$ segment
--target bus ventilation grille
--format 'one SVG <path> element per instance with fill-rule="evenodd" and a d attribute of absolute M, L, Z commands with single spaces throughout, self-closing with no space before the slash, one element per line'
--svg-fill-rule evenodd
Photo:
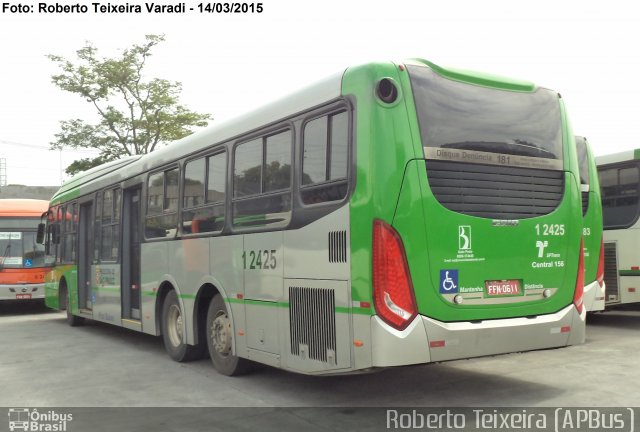
<path fill-rule="evenodd" d="M 329 246 L 328 250 L 330 263 L 346 263 L 347 259 L 346 230 L 340 231 L 334 231 L 328 233 Z"/>
<path fill-rule="evenodd" d="M 294 287 L 289 287 L 289 296 L 290 332 L 291 354 L 327 363 L 336 364 L 336 332 L 335 309 L 335 294 L 333 289 L 325 289 Z"/>
<path fill-rule="evenodd" d="M 589 201 L 589 192 L 582 192 L 582 212 L 583 216 L 586 215 L 588 209 Z"/>
<path fill-rule="evenodd" d="M 558 207 L 563 197 L 564 185 L 564 171 L 535 169 L 432 160 L 427 160 L 426 165 L 429 184 L 436 199 L 447 209 L 460 213 L 479 217 L 497 219 L 519 219 L 530 218 L 548 214 Z"/>
<path fill-rule="evenodd" d="M 613 302 L 617 302 L 619 299 L 618 272 L 617 255 L 617 244 L 614 242 L 604 243 L 604 279 L 606 287 L 605 298 L 605 303 Z"/>

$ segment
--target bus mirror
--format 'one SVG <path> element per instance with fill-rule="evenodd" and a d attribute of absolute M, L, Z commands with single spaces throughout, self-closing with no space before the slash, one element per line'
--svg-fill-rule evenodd
<path fill-rule="evenodd" d="M 45 232 L 45 224 L 43 223 L 39 223 L 38 226 L 37 230 L 36 243 L 39 244 L 44 244 Z"/>

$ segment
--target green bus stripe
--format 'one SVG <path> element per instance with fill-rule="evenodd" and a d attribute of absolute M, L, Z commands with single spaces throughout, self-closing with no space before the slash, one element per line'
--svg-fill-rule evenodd
<path fill-rule="evenodd" d="M 622 276 L 640 276 L 640 270 L 619 270 L 619 275 Z"/>

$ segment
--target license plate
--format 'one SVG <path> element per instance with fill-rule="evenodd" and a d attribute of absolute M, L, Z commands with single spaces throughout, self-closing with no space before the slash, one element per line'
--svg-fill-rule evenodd
<path fill-rule="evenodd" d="M 485 281 L 485 285 L 487 296 L 491 297 L 506 296 L 519 295 L 522 293 L 520 285 L 520 280 L 493 280 L 489 281 Z"/>
<path fill-rule="evenodd" d="M 19 300 L 25 300 L 30 299 L 32 298 L 32 294 L 16 294 L 16 299 Z"/>

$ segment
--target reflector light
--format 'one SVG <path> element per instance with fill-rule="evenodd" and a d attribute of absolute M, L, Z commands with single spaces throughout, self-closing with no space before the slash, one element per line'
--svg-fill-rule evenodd
<path fill-rule="evenodd" d="M 561 327 L 561 333 L 569 333 L 571 330 L 571 326 L 565 326 Z"/>
<path fill-rule="evenodd" d="M 371 306 L 372 305 L 368 302 L 360 302 L 360 307 L 363 308 L 370 308 Z"/>
<path fill-rule="evenodd" d="M 628 288 L 628 292 L 633 293 L 637 292 L 636 291 L 636 288 L 630 288 L 632 287 Z"/>
<path fill-rule="evenodd" d="M 599 259 L 598 267 L 596 277 L 598 283 L 602 288 L 604 285 L 604 244 L 603 239 L 601 239 L 601 243 Z"/>
<path fill-rule="evenodd" d="M 417 314 L 417 309 L 408 265 L 402 241 L 397 232 L 388 224 L 380 220 L 375 220 L 373 228 L 373 277 L 374 303 L 376 311 L 382 320 L 396 329 L 404 330 Z"/>
<path fill-rule="evenodd" d="M 632 265 L 631 270 L 640 270 L 640 266 L 633 266 Z"/>
<path fill-rule="evenodd" d="M 357 347 L 362 347 L 364 345 L 363 341 L 359 340 L 354 340 L 354 346 Z"/>
<path fill-rule="evenodd" d="M 430 348 L 446 347 L 445 346 L 445 340 L 440 340 L 438 341 L 433 341 L 429 343 Z"/>
<path fill-rule="evenodd" d="M 573 302 L 578 312 L 578 313 L 582 313 L 583 307 L 584 283 L 584 260 L 583 237 L 581 240 L 579 251 L 579 257 L 577 275 L 575 288 Z"/>

